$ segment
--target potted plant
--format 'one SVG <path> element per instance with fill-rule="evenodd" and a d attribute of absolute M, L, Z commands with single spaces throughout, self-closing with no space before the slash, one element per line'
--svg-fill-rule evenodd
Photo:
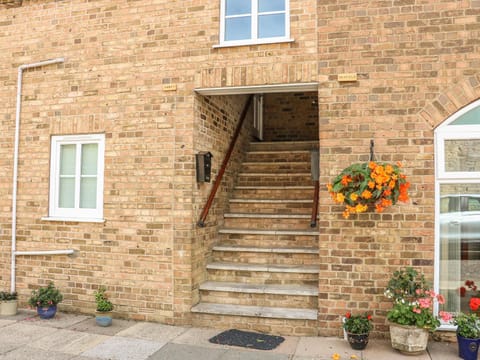
<path fill-rule="evenodd" d="M 0 315 L 3 316 L 11 316 L 16 315 L 17 311 L 17 294 L 16 292 L 12 292 L 0 291 Z"/>
<path fill-rule="evenodd" d="M 60 291 L 55 287 L 53 282 L 49 282 L 48 287 L 41 287 L 36 290 L 33 290 L 30 298 L 28 302 L 31 307 L 36 308 L 38 314 L 40 318 L 45 319 L 49 319 L 54 317 L 56 313 L 57 309 L 57 304 L 63 300 L 63 296 Z"/>
<path fill-rule="evenodd" d="M 372 316 L 366 313 L 362 315 L 353 315 L 349 312 L 347 312 L 344 318 L 343 327 L 347 335 L 347 339 L 351 347 L 356 350 L 361 350 L 365 349 L 368 343 L 369 338 L 369 334 L 373 327 L 372 322 Z"/>
<path fill-rule="evenodd" d="M 112 303 L 108 298 L 106 294 L 106 289 L 104 286 L 100 286 L 98 290 L 94 293 L 96 305 L 96 321 L 97 325 L 104 327 L 112 325 L 112 317 L 111 313 L 114 307 Z"/>
<path fill-rule="evenodd" d="M 430 332 L 435 331 L 440 324 L 440 320 L 433 314 L 433 306 L 436 301 L 440 304 L 444 304 L 445 301 L 442 295 L 438 294 L 431 290 L 423 274 L 419 274 L 415 269 L 408 267 L 399 271 L 395 271 L 388 284 L 385 295 L 394 300 L 393 308 L 387 314 L 387 318 L 390 323 L 390 334 L 392 347 L 406 354 L 411 355 L 423 353 L 426 349 Z M 445 321 L 451 321 L 451 315 L 447 312 L 440 311 L 439 316 Z"/>
<path fill-rule="evenodd" d="M 349 166 L 333 179 L 332 183 L 326 186 L 333 200 L 337 203 L 344 204 L 345 208 L 342 216 L 347 219 L 352 214 L 361 213 L 366 211 L 370 208 L 375 208 L 375 211 L 380 213 L 386 208 L 397 203 L 397 201 L 407 202 L 409 198 L 407 193 L 410 183 L 406 180 L 406 176 L 401 171 L 401 163 L 391 164 L 371 161 L 367 163 L 357 163 Z"/>
<path fill-rule="evenodd" d="M 468 314 L 460 312 L 453 317 L 453 324 L 457 326 L 456 332 L 459 352 L 459 357 L 465 360 L 477 360 L 480 343 L 480 319 L 475 312 Z M 480 304 L 480 298 L 472 297 L 469 304 L 471 311 L 478 311 Z"/>

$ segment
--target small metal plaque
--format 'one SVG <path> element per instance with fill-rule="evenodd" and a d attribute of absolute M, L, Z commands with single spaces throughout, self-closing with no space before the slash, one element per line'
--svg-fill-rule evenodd
<path fill-rule="evenodd" d="M 164 84 L 163 86 L 163 90 L 166 91 L 173 91 L 177 90 L 177 85 L 175 84 Z"/>
<path fill-rule="evenodd" d="M 338 81 L 341 82 L 348 82 L 357 81 L 357 73 L 340 73 L 342 74 L 338 74 Z"/>

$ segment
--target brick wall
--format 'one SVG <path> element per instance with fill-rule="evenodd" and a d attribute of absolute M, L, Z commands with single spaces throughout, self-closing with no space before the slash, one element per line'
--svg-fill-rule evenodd
<path fill-rule="evenodd" d="M 17 250 L 76 249 L 76 256 L 34 256 L 17 258 L 17 284 L 21 305 L 25 304 L 32 289 L 52 279 L 65 293 L 63 309 L 88 313 L 94 311 L 93 292 L 98 285 L 105 285 L 116 307 L 117 316 L 181 324 L 188 323 L 189 309 L 196 300 L 195 288 L 204 275 L 204 264 L 225 204 L 225 195 L 216 201 L 205 230 L 196 228 L 197 218 L 211 184 L 196 185 L 194 154 L 207 149 L 214 153 L 213 174 L 215 178 L 221 157 L 245 97 L 204 98 L 193 93 L 195 87 L 317 81 L 315 1 L 292 1 L 292 43 L 234 48 L 212 48 L 218 41 L 219 2 L 205 1 L 95 1 L 73 0 L 60 2 L 52 0 L 34 1 L 25 0 L 17 7 L 1 6 L 0 37 L 0 97 L 3 105 L 0 109 L 0 160 L 3 170 L 0 174 L 0 288 L 9 288 L 13 149 L 17 69 L 19 65 L 63 56 L 66 63 L 25 71 L 20 139 Z M 76 133 L 106 133 L 104 201 L 105 223 L 60 222 L 42 220 L 48 213 L 50 136 Z M 221 191 L 230 189 L 241 153 L 237 150 Z M 165 90 L 164 85 L 171 85 L 175 90 Z M 248 127 L 241 140 L 248 138 Z"/>
<path fill-rule="evenodd" d="M 433 128 L 454 112 L 480 96 L 478 71 L 479 53 L 477 37 L 480 6 L 478 1 L 451 1 L 447 2 L 403 0 L 390 2 L 374 1 L 331 1 L 319 3 L 318 10 L 319 24 L 320 140 L 321 184 L 327 183 L 343 168 L 352 163 L 368 160 L 370 139 L 375 141 L 375 159 L 383 161 L 401 161 L 411 183 L 411 201 L 407 204 L 400 204 L 381 214 L 371 212 L 346 220 L 341 217 L 341 208 L 332 204 L 326 191 L 320 194 L 321 234 L 320 238 L 321 254 L 324 263 L 320 278 L 320 326 L 322 334 L 338 334 L 338 320 L 346 309 L 359 312 L 368 309 L 374 312 L 376 334 L 387 330 L 384 317 L 391 305 L 382 294 L 390 273 L 402 266 L 411 265 L 418 267 L 433 280 L 434 250 L 434 165 Z M 358 81 L 343 83 L 337 81 L 338 73 L 358 73 Z"/>
<path fill-rule="evenodd" d="M 318 140 L 318 93 L 283 93 L 281 94 L 264 94 L 264 141 L 273 141 Z"/>

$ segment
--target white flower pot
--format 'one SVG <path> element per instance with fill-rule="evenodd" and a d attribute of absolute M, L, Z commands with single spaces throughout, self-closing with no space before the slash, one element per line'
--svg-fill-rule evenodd
<path fill-rule="evenodd" d="M 11 300 L 7 301 L 0 301 L 0 316 L 13 316 L 17 314 L 17 300 Z"/>

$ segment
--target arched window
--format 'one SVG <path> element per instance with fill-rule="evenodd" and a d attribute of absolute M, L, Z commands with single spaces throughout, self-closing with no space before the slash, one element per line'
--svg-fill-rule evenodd
<path fill-rule="evenodd" d="M 437 289 L 446 299 L 446 304 L 440 309 L 452 312 L 469 311 L 468 302 L 471 296 L 480 294 L 480 99 L 450 116 L 435 132 L 436 180 L 436 249 L 435 256 L 436 260 L 435 275 Z M 479 286 L 476 291 L 474 285 Z"/>

